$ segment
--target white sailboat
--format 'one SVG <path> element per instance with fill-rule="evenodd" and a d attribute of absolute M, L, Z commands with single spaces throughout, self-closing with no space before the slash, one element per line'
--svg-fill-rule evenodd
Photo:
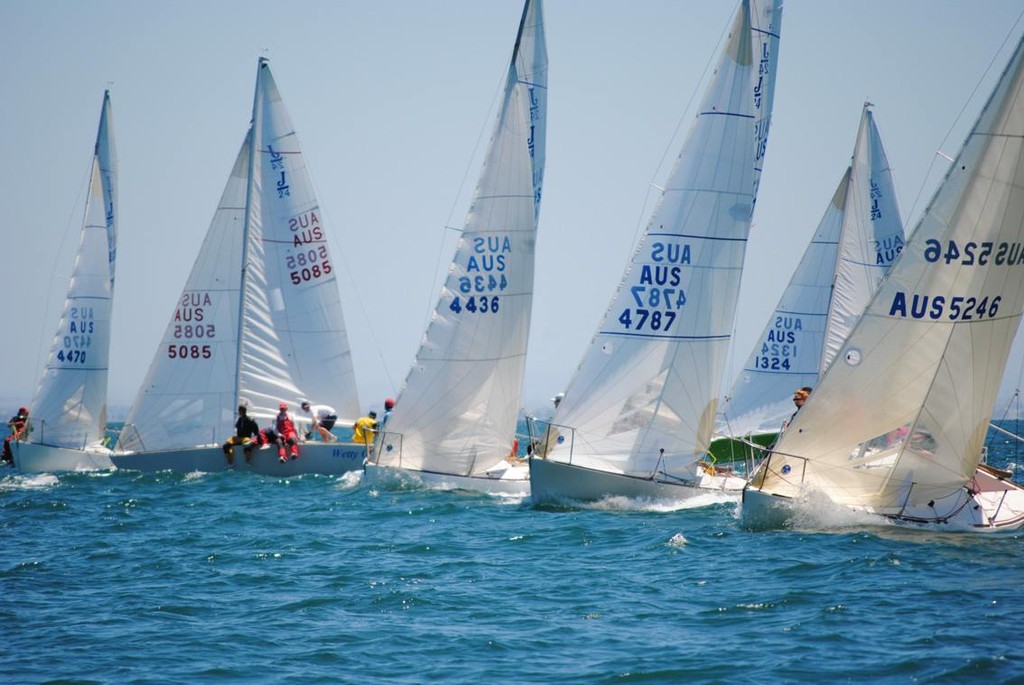
<path fill-rule="evenodd" d="M 700 464 L 710 442 L 734 317 L 742 267 L 770 118 L 781 16 L 781 2 L 742 2 L 701 107 L 652 217 L 625 272 L 617 292 L 558 407 L 550 427 L 561 434 L 546 456 L 529 460 L 534 502 L 568 499 L 590 501 L 612 496 L 683 499 L 698 494 L 698 487 L 741 489 L 743 479 L 708 471 Z"/>
<path fill-rule="evenodd" d="M 819 377 L 830 364 L 884 276 L 906 242 L 897 203 L 892 174 L 869 102 L 863 108 L 852 158 L 791 279 L 727 397 L 718 433 L 730 436 L 774 436 L 794 410 L 790 398 L 796 388 L 816 385 Z"/>
<path fill-rule="evenodd" d="M 104 444 L 107 414 L 107 390 L 112 304 L 116 251 L 117 184 L 116 157 L 112 125 L 110 95 L 108 90 L 104 95 L 93 158 L 84 218 L 75 264 L 60 320 L 41 379 L 30 407 L 30 430 L 26 441 L 12 443 L 15 465 L 24 472 L 112 469 L 108 448 Z"/>
<path fill-rule="evenodd" d="M 353 367 L 324 220 L 295 133 L 266 59 L 259 59 L 251 125 L 191 273 L 125 423 L 112 459 L 117 467 L 143 470 L 212 471 L 229 468 L 220 446 L 233 433 L 237 406 L 247 404 L 249 416 L 268 427 L 282 401 L 295 411 L 302 396 L 336 407 L 341 417 L 356 417 L 358 409 Z M 239 454 L 234 462 L 255 472 L 281 476 L 302 473 L 337 474 L 362 467 L 366 448 L 352 444 L 308 442 L 301 445 L 299 458 L 279 464 L 276 449 L 257 450 L 248 466 Z"/>
<path fill-rule="evenodd" d="M 520 404 L 533 298 L 535 248 L 545 156 L 547 61 L 541 0 L 526 0 L 497 118 L 475 193 L 441 296 L 385 431 L 379 438 L 376 459 L 366 467 L 370 479 L 404 471 L 431 485 L 501 493 L 528 493 L 528 468 L 509 462 Z"/>
<path fill-rule="evenodd" d="M 810 397 L 743 493 L 743 519 L 749 526 L 776 525 L 790 517 L 802 496 L 822 497 L 836 505 L 912 523 L 934 523 L 981 531 L 1024 526 L 1024 491 L 995 470 L 979 465 L 989 420 L 1024 303 L 1024 53 L 1022 40 L 968 137 L 901 254 Z"/>

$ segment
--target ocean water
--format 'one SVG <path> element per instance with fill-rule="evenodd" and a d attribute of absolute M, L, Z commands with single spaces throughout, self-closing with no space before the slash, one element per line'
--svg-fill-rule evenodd
<path fill-rule="evenodd" d="M 747 683 L 919 683 L 1024 682 L 1024 534 L 981 535 L 904 529 L 831 513 L 788 530 L 754 532 L 740 526 L 738 498 L 710 493 L 686 504 L 616 500 L 585 507 L 535 507 L 527 500 L 402 487 L 374 489 L 357 475 L 278 480 L 231 472 L 214 474 L 130 473 L 23 475 L 8 470 L 0 479 L 0 683 L 76 682 L 121 683 Z M 988 459 L 997 466 L 1023 460 L 1014 444 L 997 438 Z"/>

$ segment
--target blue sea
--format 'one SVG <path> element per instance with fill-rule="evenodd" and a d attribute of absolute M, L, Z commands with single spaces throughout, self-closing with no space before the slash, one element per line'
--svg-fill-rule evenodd
<path fill-rule="evenodd" d="M 616 500 L 585 507 L 534 507 L 530 501 L 401 486 L 372 488 L 357 475 L 276 480 L 240 473 L 147 475 L 129 472 L 25 475 L 6 470 L 0 480 L 0 683 L 748 683 L 919 683 L 1024 682 L 1024 541 L 1021 534 L 982 535 L 905 529 L 860 520 L 802 521 L 795 529 L 754 532 L 740 526 L 738 498 L 710 493 L 689 504 Z M 994 435 L 988 460 L 995 465 L 1024 463 L 1017 445 Z"/>

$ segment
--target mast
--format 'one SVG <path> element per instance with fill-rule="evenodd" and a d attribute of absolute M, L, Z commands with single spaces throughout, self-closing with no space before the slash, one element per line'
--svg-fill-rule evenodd
<path fill-rule="evenodd" d="M 248 161 L 246 195 L 242 236 L 242 259 L 239 278 L 239 306 L 237 320 L 237 345 L 235 361 L 234 408 L 237 408 L 240 399 L 240 392 L 243 345 L 243 337 L 245 330 L 245 319 L 244 312 L 246 304 L 245 296 L 248 280 L 249 250 L 249 237 L 252 212 L 252 200 L 254 189 L 255 161 L 256 157 L 256 133 L 259 129 L 260 119 L 260 103 L 263 87 L 262 70 L 268 67 L 268 60 L 264 57 L 259 57 L 249 133 L 248 148 L 249 157 Z"/>

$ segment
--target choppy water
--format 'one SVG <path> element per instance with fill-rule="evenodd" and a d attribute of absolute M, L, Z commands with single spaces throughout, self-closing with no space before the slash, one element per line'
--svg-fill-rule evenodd
<path fill-rule="evenodd" d="M 0 682 L 147 682 L 570 683 L 783 682 L 1024 682 L 1024 535 L 978 535 L 912 531 L 855 520 L 804 522 L 799 530 L 752 532 L 739 527 L 737 499 L 711 494 L 690 505 L 615 501 L 584 508 L 535 508 L 527 501 L 430 490 L 374 490 L 355 478 L 305 477 L 283 482 L 234 472 L 200 475 L 115 473 L 24 476 L 9 472 L 0 481 Z M 989 459 L 999 466 L 1016 458 L 1006 442 Z"/>

